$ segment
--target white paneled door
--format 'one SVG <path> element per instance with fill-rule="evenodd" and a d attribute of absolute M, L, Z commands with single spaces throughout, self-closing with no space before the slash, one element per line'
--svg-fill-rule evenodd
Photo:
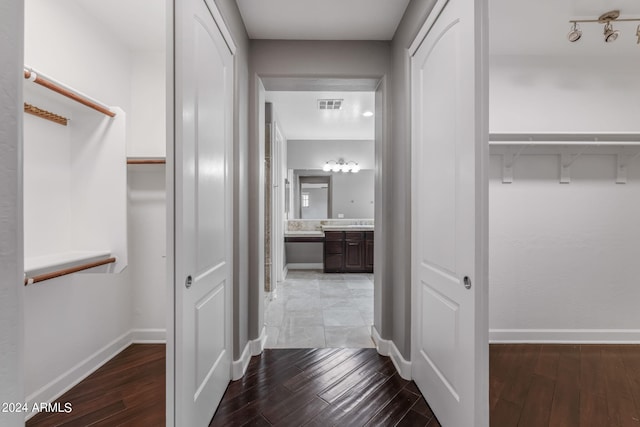
<path fill-rule="evenodd" d="M 487 310 L 487 197 L 488 183 L 485 172 L 488 155 L 486 56 L 484 27 L 486 2 L 470 0 L 440 0 L 436 5 L 411 49 L 412 98 L 412 376 L 443 426 L 488 426 L 488 333 Z"/>
<path fill-rule="evenodd" d="M 195 427 L 208 425 L 231 378 L 231 320 L 232 286 L 231 282 L 232 226 L 231 210 L 232 180 L 231 169 L 233 92 L 233 63 L 232 50 L 221 31 L 224 26 L 212 0 L 184 0 L 176 3 L 175 54 L 175 302 L 175 425 Z"/>

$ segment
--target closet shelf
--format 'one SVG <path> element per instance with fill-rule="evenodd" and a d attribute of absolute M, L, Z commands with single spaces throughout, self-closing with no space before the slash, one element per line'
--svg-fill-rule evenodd
<path fill-rule="evenodd" d="M 576 132 L 556 133 L 526 132 L 518 133 L 502 133 L 497 132 L 490 133 L 489 140 L 491 146 L 510 146 L 523 145 L 546 146 L 640 146 L 640 133 L 574 133 Z"/>
<path fill-rule="evenodd" d="M 42 281 L 70 274 L 103 265 L 115 263 L 117 258 L 111 256 L 111 251 L 70 251 L 67 252 L 41 256 L 25 258 L 25 285 Z"/>
<path fill-rule="evenodd" d="M 102 113 L 110 117 L 115 117 L 116 113 L 108 106 L 74 89 L 69 86 L 43 74 L 28 66 L 24 66 L 24 78 L 35 83 L 86 106 Z"/>

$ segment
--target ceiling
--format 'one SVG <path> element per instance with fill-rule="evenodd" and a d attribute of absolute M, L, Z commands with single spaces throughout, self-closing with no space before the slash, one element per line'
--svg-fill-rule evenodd
<path fill-rule="evenodd" d="M 257 39 L 327 40 L 391 40 L 410 0 L 236 0 L 250 38 Z"/>
<path fill-rule="evenodd" d="M 607 44 L 603 40 L 603 24 L 589 23 L 580 24 L 583 34 L 579 42 L 571 43 L 566 39 L 570 28 L 569 19 L 595 19 L 603 13 L 613 9 L 619 9 L 622 17 L 640 17 L 640 0 L 538 0 L 534 1 L 520 0 L 489 0 L 489 30 L 490 54 L 495 55 L 546 55 L 569 56 L 597 56 L 610 57 L 630 55 L 640 58 L 640 47 L 636 43 L 635 31 L 639 22 L 614 23 L 614 29 L 621 29 L 621 34 L 616 42 Z"/>
<path fill-rule="evenodd" d="M 365 117 L 361 114 L 366 111 L 374 112 L 374 92 L 347 92 L 271 91 L 266 93 L 266 101 L 273 103 L 278 122 L 281 126 L 285 138 L 289 140 L 374 140 L 374 117 Z M 317 99 L 343 99 L 342 109 L 338 110 L 319 110 L 317 106 Z"/>

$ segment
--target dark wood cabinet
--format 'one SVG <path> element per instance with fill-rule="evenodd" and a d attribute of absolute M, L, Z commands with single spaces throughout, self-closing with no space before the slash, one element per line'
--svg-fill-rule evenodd
<path fill-rule="evenodd" d="M 328 273 L 337 272 L 373 272 L 373 231 L 325 231 L 324 258 L 324 271 Z"/>

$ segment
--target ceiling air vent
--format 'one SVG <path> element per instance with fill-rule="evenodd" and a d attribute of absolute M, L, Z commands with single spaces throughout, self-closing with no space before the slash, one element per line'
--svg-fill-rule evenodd
<path fill-rule="evenodd" d="M 318 109 L 323 110 L 340 110 L 342 105 L 343 99 L 318 99 Z"/>

